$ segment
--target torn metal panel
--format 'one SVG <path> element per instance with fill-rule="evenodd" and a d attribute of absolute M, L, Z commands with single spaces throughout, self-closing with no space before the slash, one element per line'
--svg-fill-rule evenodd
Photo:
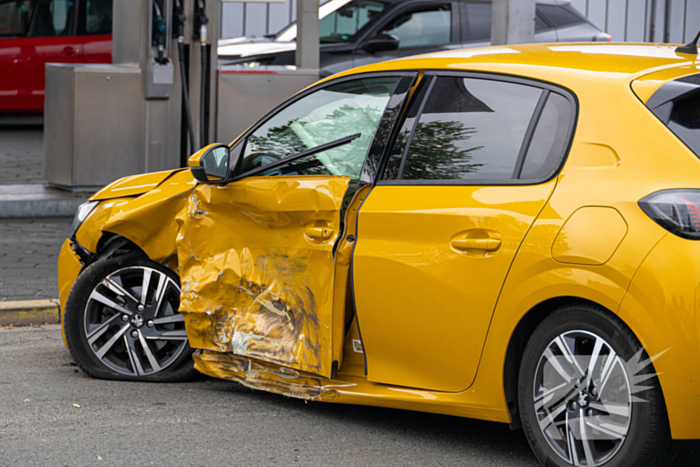
<path fill-rule="evenodd" d="M 225 186 L 200 185 L 187 197 L 187 204 L 178 216 L 179 231 L 177 247 L 182 287 L 180 310 L 185 317 L 191 347 L 239 355 L 326 376 L 331 373 L 334 278 L 333 247 L 340 233 L 340 210 L 350 177 L 317 176 L 301 179 L 290 177 L 250 177 Z"/>
<path fill-rule="evenodd" d="M 174 174 L 186 172 L 190 174 L 190 171 L 185 169 L 172 170 L 142 174 L 125 177 L 115 181 L 100 190 L 88 199 L 91 200 L 103 200 L 120 197 L 130 197 L 143 194 L 155 188 Z"/>
<path fill-rule="evenodd" d="M 180 211 L 184 209 L 187 203 L 187 198 L 197 183 L 188 170 L 175 173 L 157 187 L 127 203 L 118 205 L 112 208 L 111 215 L 101 230 L 120 235 L 128 239 L 140 247 L 153 261 L 163 261 L 176 252 L 175 240 L 177 235 L 178 229 L 176 218 Z"/>

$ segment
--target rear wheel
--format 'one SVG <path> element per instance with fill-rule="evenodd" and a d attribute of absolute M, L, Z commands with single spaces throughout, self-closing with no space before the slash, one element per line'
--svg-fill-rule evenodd
<path fill-rule="evenodd" d="M 662 392 L 650 362 L 633 333 L 616 317 L 595 306 L 583 304 L 561 308 L 548 316 L 536 329 L 526 347 L 520 369 L 518 384 L 518 402 L 524 429 L 529 442 L 538 459 L 548 466 L 645 466 L 670 465 L 677 451 L 672 441 Z"/>
<path fill-rule="evenodd" d="M 130 254 L 96 262 L 89 267 L 78 277 L 67 300 L 65 318 L 66 339 L 73 358 L 84 372 L 96 378 L 163 382 L 189 379 L 196 374 L 193 365 L 184 325 L 184 318 L 178 311 L 180 292 L 179 278 L 173 271 L 139 254 Z"/>

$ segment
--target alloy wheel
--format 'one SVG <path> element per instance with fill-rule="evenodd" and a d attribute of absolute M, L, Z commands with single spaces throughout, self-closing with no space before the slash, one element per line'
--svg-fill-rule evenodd
<path fill-rule="evenodd" d="M 629 432 L 632 413 L 632 392 L 625 364 L 609 343 L 596 334 L 580 329 L 561 334 L 552 340 L 541 356 L 535 373 L 533 401 L 540 430 L 549 445 L 558 456 L 571 465 L 580 466 L 596 466 L 604 464 L 615 456 L 622 446 Z"/>
<path fill-rule="evenodd" d="M 187 346 L 187 337 L 184 325 L 184 317 L 178 313 L 180 287 L 172 278 L 156 269 L 144 266 L 122 268 L 106 276 L 92 291 L 87 301 L 84 316 L 84 331 L 88 346 L 96 357 L 105 365 L 117 373 L 132 376 L 143 376 L 155 374 L 165 369 L 174 362 Z"/>

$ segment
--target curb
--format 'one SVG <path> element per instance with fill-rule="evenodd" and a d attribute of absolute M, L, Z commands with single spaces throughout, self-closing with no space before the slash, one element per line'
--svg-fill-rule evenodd
<path fill-rule="evenodd" d="M 59 323 L 59 309 L 58 300 L 25 300 L 23 301 L 8 301 L 0 302 L 0 326 L 3 326 L 22 323 L 28 324 Z"/>
<path fill-rule="evenodd" d="M 0 219 L 5 218 L 30 217 L 72 217 L 79 205 L 86 201 L 89 195 L 85 193 L 72 193 L 52 188 L 43 184 L 2 184 L 0 188 Z"/>

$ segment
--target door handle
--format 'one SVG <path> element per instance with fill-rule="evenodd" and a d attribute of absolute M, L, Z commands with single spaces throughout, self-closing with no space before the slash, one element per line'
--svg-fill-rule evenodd
<path fill-rule="evenodd" d="M 69 46 L 65 46 L 63 49 L 62 53 L 65 55 L 74 55 L 79 53 L 79 49 L 75 47 Z"/>
<path fill-rule="evenodd" d="M 499 249 L 501 245 L 501 240 L 496 238 L 465 238 L 461 239 L 452 240 L 451 245 L 455 248 L 461 250 L 472 250 L 495 251 Z"/>
<path fill-rule="evenodd" d="M 310 226 L 306 228 L 305 232 L 307 236 L 315 239 L 326 240 L 332 237 L 334 231 L 331 227 L 314 226 Z"/>

